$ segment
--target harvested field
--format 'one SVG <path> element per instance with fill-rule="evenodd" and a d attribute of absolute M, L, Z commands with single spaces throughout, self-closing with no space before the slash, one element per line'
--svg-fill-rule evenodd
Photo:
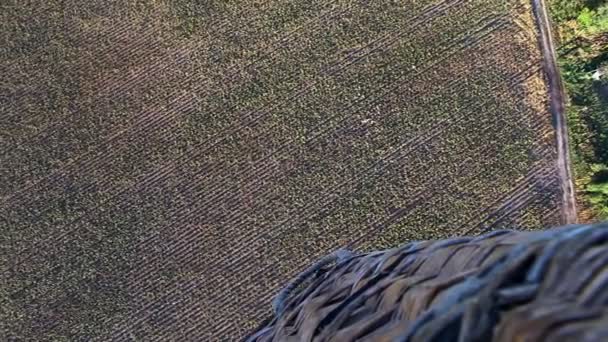
<path fill-rule="evenodd" d="M 0 323 L 9 340 L 49 339 L 150 340 L 193 340 L 238 339 L 257 326 L 269 311 L 268 300 L 291 276 L 321 255 L 345 245 L 360 250 L 389 247 L 409 241 L 478 233 L 505 227 L 528 229 L 559 224 L 562 208 L 555 142 L 536 26 L 529 1 L 468 0 L 338 1 L 204 1 L 165 0 L 155 1 L 5 1 L 1 6 L 0 156 L 1 300 Z"/>

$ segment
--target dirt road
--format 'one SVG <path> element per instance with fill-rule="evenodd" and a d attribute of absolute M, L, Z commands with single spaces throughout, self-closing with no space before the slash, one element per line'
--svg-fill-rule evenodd
<path fill-rule="evenodd" d="M 551 105 L 551 111 L 556 134 L 557 150 L 558 155 L 557 160 L 558 171 L 561 179 L 562 199 L 562 224 L 576 223 L 577 219 L 575 194 L 570 166 L 570 160 L 567 123 L 565 112 L 565 93 L 557 65 L 554 42 L 551 31 L 551 26 L 545 0 L 533 0 L 534 11 L 538 24 L 540 35 L 540 43 L 543 54 L 544 62 L 544 68 L 546 72 L 549 89 Z"/>

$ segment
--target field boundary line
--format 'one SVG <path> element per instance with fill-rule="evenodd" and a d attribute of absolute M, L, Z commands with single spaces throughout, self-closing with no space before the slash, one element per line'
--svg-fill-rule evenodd
<path fill-rule="evenodd" d="M 547 79 L 547 85 L 549 89 L 550 103 L 550 109 L 552 116 L 553 125 L 555 129 L 557 149 L 557 166 L 560 179 L 560 186 L 562 193 L 562 207 L 561 218 L 562 224 L 569 224 L 577 222 L 577 214 L 574 185 L 573 184 L 571 167 L 567 121 L 565 113 L 565 90 L 557 64 L 555 53 L 554 39 L 552 34 L 550 21 L 545 0 L 532 0 L 532 5 L 534 14 L 539 31 L 539 42 L 544 63 L 544 68 Z"/>

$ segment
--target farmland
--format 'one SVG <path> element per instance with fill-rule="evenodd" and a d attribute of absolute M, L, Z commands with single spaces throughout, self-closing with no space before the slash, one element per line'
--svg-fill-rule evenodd
<path fill-rule="evenodd" d="M 507 227 L 526 229 L 558 224 L 563 218 L 554 136 L 536 26 L 528 1 L 447 0 L 439 1 L 209 1 L 196 5 L 185 0 L 161 1 L 7 3 L 0 12 L 2 64 L 0 140 L 0 207 L 1 247 L 0 320 L 9 339 L 23 340 L 41 337 L 69 340 L 99 336 L 101 340 L 204 340 L 219 336 L 237 339 L 255 327 L 268 312 L 268 300 L 287 279 L 320 256 L 345 244 L 357 250 L 382 248 L 413 240 L 471 234 Z"/>

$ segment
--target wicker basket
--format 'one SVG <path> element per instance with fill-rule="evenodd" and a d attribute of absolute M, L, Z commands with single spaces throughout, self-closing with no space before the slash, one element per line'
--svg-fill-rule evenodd
<path fill-rule="evenodd" d="M 528 232 L 498 231 L 482 236 L 410 243 L 395 249 L 358 255 L 343 250 L 327 256 L 304 272 L 279 293 L 274 303 L 275 315 L 269 324 L 251 336 L 250 341 L 544 341 L 608 341 L 608 224 L 566 226 L 546 231 Z"/>

